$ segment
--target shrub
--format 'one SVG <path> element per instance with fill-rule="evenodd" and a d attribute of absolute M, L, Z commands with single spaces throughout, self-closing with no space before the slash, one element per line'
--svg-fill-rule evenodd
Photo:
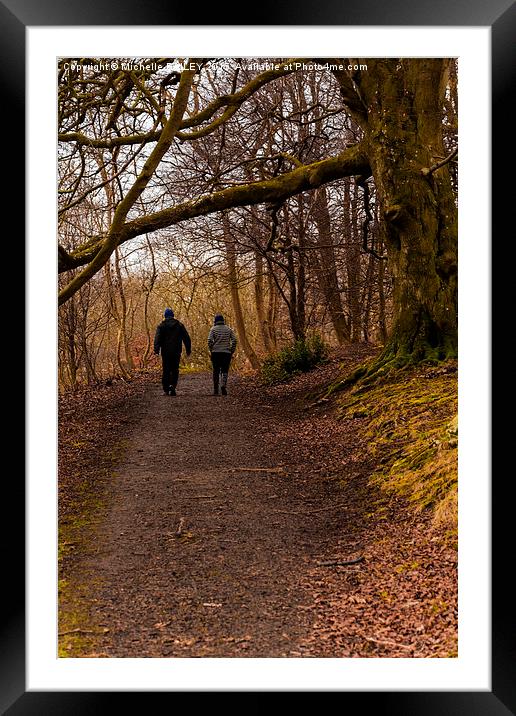
<path fill-rule="evenodd" d="M 265 359 L 261 368 L 261 375 L 264 383 L 270 385 L 286 381 L 300 373 L 309 371 L 317 365 L 325 361 L 328 353 L 327 347 L 317 334 L 305 340 L 298 339 L 293 345 L 285 347 L 277 353 Z"/>

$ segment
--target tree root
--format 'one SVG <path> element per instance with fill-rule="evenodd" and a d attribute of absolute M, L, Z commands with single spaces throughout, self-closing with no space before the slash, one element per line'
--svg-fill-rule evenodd
<path fill-rule="evenodd" d="M 417 357 L 416 354 L 400 353 L 391 347 L 385 349 L 381 354 L 368 363 L 361 365 L 343 379 L 332 384 L 318 402 L 325 401 L 334 394 L 354 387 L 353 393 L 356 394 L 370 387 L 394 372 L 403 370 L 416 365 L 436 365 L 456 356 L 451 354 L 439 357 L 436 351 L 432 351 L 421 357 Z"/>
<path fill-rule="evenodd" d="M 359 367 L 348 376 L 330 386 L 324 397 L 327 398 L 336 393 L 351 387 L 356 386 L 355 392 L 359 392 L 363 388 L 365 389 L 396 370 L 400 370 L 405 368 L 414 363 L 410 356 L 398 356 L 390 354 L 386 355 L 382 353 L 381 355 L 370 362 Z"/>

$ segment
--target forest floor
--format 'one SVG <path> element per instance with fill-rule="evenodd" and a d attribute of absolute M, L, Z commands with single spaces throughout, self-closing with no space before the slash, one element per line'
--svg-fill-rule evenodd
<path fill-rule="evenodd" d="M 255 377 L 230 375 L 228 397 L 212 395 L 209 374 L 181 374 L 177 397 L 163 395 L 158 374 L 144 375 L 128 384 L 121 381 L 64 395 L 60 403 L 59 552 L 59 655 L 75 657 L 457 657 L 457 551 L 432 528 L 430 511 L 415 512 L 400 498 L 389 497 L 369 482 L 375 459 L 364 445 L 363 420 L 340 420 L 332 401 L 319 403 L 308 397 L 371 354 L 371 348 L 357 346 L 333 357 L 329 363 L 284 385 L 264 388 Z M 320 563 L 359 559 L 357 563 L 340 566 Z"/>

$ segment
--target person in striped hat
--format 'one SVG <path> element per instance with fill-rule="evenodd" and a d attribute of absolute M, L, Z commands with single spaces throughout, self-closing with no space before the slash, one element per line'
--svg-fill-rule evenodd
<path fill-rule="evenodd" d="M 227 395 L 227 385 L 228 375 L 231 359 L 236 349 L 237 343 L 237 339 L 235 333 L 229 326 L 225 325 L 224 317 L 219 312 L 214 319 L 214 325 L 211 327 L 208 338 L 208 346 L 213 367 L 213 391 L 214 395 L 218 395 L 219 383 L 222 395 Z"/>

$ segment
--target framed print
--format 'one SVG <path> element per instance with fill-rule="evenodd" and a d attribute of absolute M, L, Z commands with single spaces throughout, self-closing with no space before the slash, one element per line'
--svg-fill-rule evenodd
<path fill-rule="evenodd" d="M 0 4 L 2 42 L 0 68 L 5 103 L 3 136 L 12 137 L 14 117 L 18 128 L 24 115 L 27 123 L 26 164 L 22 160 L 21 140 L 5 143 L 12 154 L 4 174 L 9 202 L 27 186 L 27 429 L 27 475 L 25 501 L 20 485 L 8 484 L 17 525 L 16 539 L 9 532 L 7 561 L 9 607 L 2 625 L 1 707 L 7 714 L 103 712 L 125 693 L 142 704 L 152 693 L 169 700 L 175 691 L 344 691 L 347 704 L 363 704 L 395 714 L 516 714 L 514 616 L 506 576 L 514 539 L 510 533 L 509 505 L 497 478 L 489 485 L 490 350 L 489 283 L 487 272 L 491 258 L 488 242 L 490 208 L 494 219 L 504 215 L 498 191 L 489 204 L 489 93 L 491 89 L 494 158 L 501 155 L 508 93 L 513 85 L 514 6 L 507 0 L 460 9 L 453 5 L 419 2 L 388 7 L 376 1 L 344 7 L 297 5 L 276 10 L 272 24 L 258 7 L 254 25 L 227 24 L 210 9 L 202 25 L 190 25 L 191 14 L 181 9 L 167 11 L 160 3 L 127 3 L 118 8 L 100 3 L 37 3 L 3 0 Z M 171 38 L 176 56 L 237 58 L 328 57 L 339 33 L 346 33 L 347 53 L 352 57 L 459 58 L 463 58 L 463 90 L 469 118 L 459 112 L 459 191 L 471 201 L 459 203 L 459 287 L 468 285 L 469 293 L 462 295 L 462 323 L 469 342 L 459 347 L 466 381 L 461 390 L 465 432 L 459 486 L 460 519 L 459 542 L 459 654 L 420 654 L 420 659 L 403 658 L 403 653 L 377 651 L 391 642 L 371 637 L 372 649 L 364 659 L 300 658 L 311 653 L 273 653 L 270 658 L 227 658 L 237 653 L 199 652 L 194 660 L 188 651 L 163 652 L 163 659 L 141 658 L 137 650 L 113 655 L 85 646 L 81 660 L 55 653 L 55 593 L 47 584 L 59 581 L 54 562 L 57 542 L 55 494 L 49 487 L 56 464 L 53 445 L 57 433 L 50 428 L 56 399 L 54 382 L 57 339 L 54 205 L 48 186 L 56 177 L 56 63 L 51 73 L 50 57 L 64 70 L 68 58 L 161 58 Z M 189 68 L 172 66 L 172 73 L 150 92 L 138 85 L 152 112 L 170 80 L 181 87 Z M 168 148 L 159 139 L 130 195 L 136 207 L 143 194 L 146 173 Z M 176 533 L 156 534 L 156 540 L 196 539 L 181 515 L 174 514 Z M 247 460 L 247 478 L 271 476 L 278 467 Z M 246 203 L 223 203 L 231 190 L 211 185 L 209 202 L 221 201 L 220 210 Z M 303 172 L 303 164 L 284 150 L 276 168 Z M 203 606 L 211 613 L 221 607 L 217 594 L 204 596 Z M 97 188 L 112 186 L 105 177 L 106 163 L 90 173 L 101 178 Z M 456 149 L 426 171 L 430 174 L 454 159 Z M 149 230 L 160 226 L 165 211 L 155 211 Z M 213 494 L 202 492 L 194 497 L 212 508 Z M 72 620 L 63 627 L 69 633 L 85 631 Z M 72 283 L 58 288 L 65 300 L 75 288 Z M 112 202 L 114 222 L 119 208 L 106 188 L 105 202 Z M 272 227 L 279 208 L 268 198 Z M 470 353 L 475 332 L 481 337 L 473 360 Z M 336 170 L 319 162 L 316 176 Z M 360 174 L 360 157 L 353 156 L 353 176 Z M 70 261 L 74 253 L 61 249 L 59 261 Z M 466 233 L 474 238 L 475 252 L 463 241 Z M 408 30 L 422 39 L 420 46 L 408 38 Z M 79 171 L 97 160 L 94 151 Z M 137 153 L 126 162 L 141 167 Z M 62 192 L 76 192 L 75 179 Z M 75 107 L 76 87 L 71 90 L 70 105 Z M 220 379 L 225 394 L 228 369 Z M 158 632 L 167 623 L 155 617 Z M 267 249 L 276 247 L 273 230 Z M 157 330 L 153 349 L 161 348 Z M 134 107 L 133 121 L 138 125 L 138 109 Z M 147 450 L 144 435 L 138 451 Z M 189 337 L 183 348 L 190 354 Z"/>

